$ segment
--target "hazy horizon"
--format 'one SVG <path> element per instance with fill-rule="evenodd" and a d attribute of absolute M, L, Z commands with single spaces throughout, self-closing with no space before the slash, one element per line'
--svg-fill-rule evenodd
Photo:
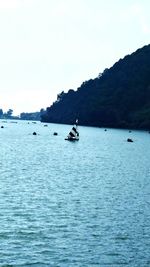
<path fill-rule="evenodd" d="M 105 2 L 101 0 L 25 0 L 0 0 L 0 34 L 1 38 L 0 47 L 0 108 L 6 111 L 10 108 L 14 110 L 15 115 L 25 112 L 35 112 L 52 104 L 56 99 L 58 94 L 63 90 L 66 92 L 70 89 L 76 90 L 84 81 L 95 77 L 106 68 L 110 68 L 118 60 L 144 46 L 149 44 L 150 24 L 150 19 L 149 15 L 150 3 L 148 0 L 138 1 L 128 0 L 122 3 L 118 0 L 106 0 Z"/>

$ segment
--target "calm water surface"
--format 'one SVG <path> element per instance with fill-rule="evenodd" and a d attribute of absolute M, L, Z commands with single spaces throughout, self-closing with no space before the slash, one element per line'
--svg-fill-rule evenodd
<path fill-rule="evenodd" d="M 0 126 L 4 125 L 4 129 L 0 129 L 0 141 L 1 145 L 0 152 L 0 266 L 5 266 L 66 267 L 110 267 L 146 267 L 150 266 L 150 134 L 146 132 L 121 130 L 110 129 L 105 132 L 103 128 L 80 127 L 80 142 L 72 143 L 64 140 L 70 129 L 69 125 L 48 124 L 48 128 L 39 122 L 35 124 L 24 121 L 4 123 L 0 120 Z M 133 138 L 134 143 L 127 143 L 126 138 Z M 38 132 L 37 136 L 32 135 L 33 131 Z M 58 136 L 53 135 L 54 131 L 58 132 Z"/>

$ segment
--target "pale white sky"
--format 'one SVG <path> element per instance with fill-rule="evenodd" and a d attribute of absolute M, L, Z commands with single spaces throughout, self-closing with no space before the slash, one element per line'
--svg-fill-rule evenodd
<path fill-rule="evenodd" d="M 0 107 L 5 111 L 12 107 L 15 115 L 21 112 L 30 112 L 37 111 L 51 105 L 59 93 L 63 90 L 67 92 L 70 89 L 77 89 L 83 81 L 94 78 L 106 68 L 110 67 L 121 58 L 150 43 L 150 0 L 0 0 Z"/>

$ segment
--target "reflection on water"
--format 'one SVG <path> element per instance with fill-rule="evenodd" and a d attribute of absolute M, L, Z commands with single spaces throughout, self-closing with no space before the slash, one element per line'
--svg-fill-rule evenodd
<path fill-rule="evenodd" d="M 146 267 L 150 266 L 149 248 L 150 244 L 150 185 L 149 181 L 150 175 L 150 167 L 149 163 L 150 153 L 150 135 L 146 132 L 121 130 L 109 129 L 105 132 L 103 128 L 79 127 L 80 133 L 80 142 L 72 143 L 64 140 L 70 129 L 69 125 L 48 124 L 48 128 L 39 122 L 34 124 L 23 121 L 16 123 L 0 123 L 5 128 L 0 128 L 0 138 L 1 142 L 0 159 L 0 266 L 58 266 L 62 267 L 107 266 L 118 267 L 122 266 L 139 267 Z M 135 141 L 131 143 L 126 142 L 127 138 L 131 138 Z M 33 136 L 34 130 L 38 135 Z M 58 135 L 54 136 L 55 131 Z"/>

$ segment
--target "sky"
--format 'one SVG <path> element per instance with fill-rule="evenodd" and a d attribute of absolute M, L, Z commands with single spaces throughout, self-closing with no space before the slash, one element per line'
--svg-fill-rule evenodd
<path fill-rule="evenodd" d="M 11 108 L 14 112 L 14 116 L 24 112 L 34 112 L 51 105 L 56 99 L 58 93 L 72 89 L 76 90 L 83 82 L 96 77 L 106 68 L 110 68 L 117 61 L 125 56 L 150 43 L 150 0 L 0 0 L 0 107 L 4 112 Z"/>

